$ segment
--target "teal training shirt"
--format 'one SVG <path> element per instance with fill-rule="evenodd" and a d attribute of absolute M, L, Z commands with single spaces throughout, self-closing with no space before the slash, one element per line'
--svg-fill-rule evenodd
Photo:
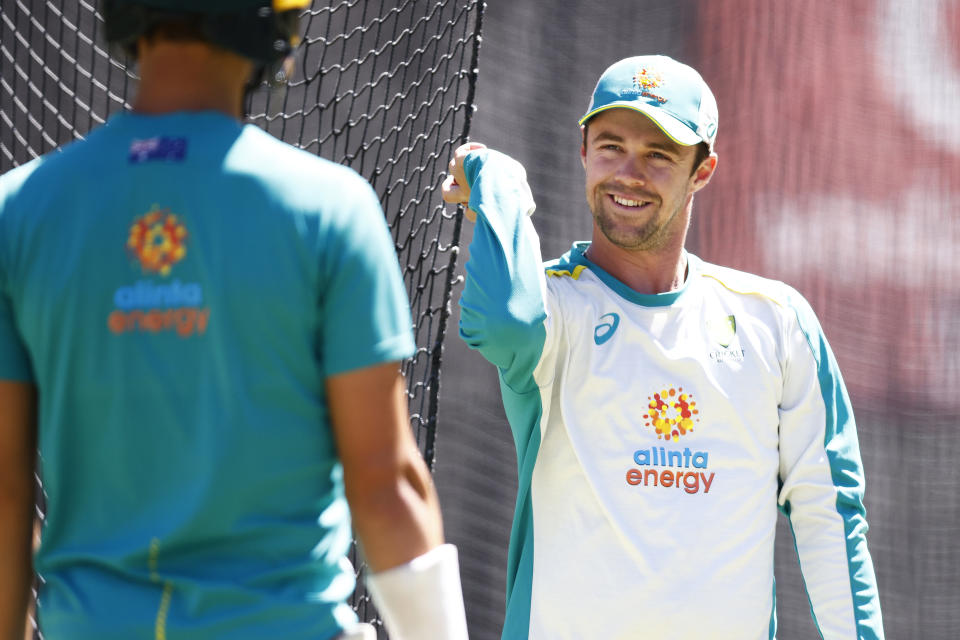
<path fill-rule="evenodd" d="M 391 238 L 374 191 L 357 173 L 284 144 L 257 128 L 209 111 L 158 116 L 119 114 L 85 139 L 0 177 L 0 379 L 30 381 L 39 389 L 39 440 L 49 512 L 35 564 L 43 579 L 39 618 L 47 639 L 331 638 L 356 618 L 346 602 L 354 587 L 354 573 L 345 557 L 351 542 L 349 514 L 327 415 L 324 377 L 412 355 L 414 347 L 408 304 Z"/>

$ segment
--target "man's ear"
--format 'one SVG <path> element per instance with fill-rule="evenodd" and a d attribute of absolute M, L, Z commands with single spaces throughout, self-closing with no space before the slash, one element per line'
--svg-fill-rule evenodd
<path fill-rule="evenodd" d="M 709 156 L 703 160 L 692 176 L 693 180 L 693 191 L 698 191 L 707 185 L 712 177 L 718 164 L 718 156 L 716 152 L 711 152 Z"/>
<path fill-rule="evenodd" d="M 585 126 L 581 124 L 580 128 L 581 134 L 581 144 L 580 151 L 581 163 L 585 168 L 586 156 L 586 142 L 587 130 Z"/>

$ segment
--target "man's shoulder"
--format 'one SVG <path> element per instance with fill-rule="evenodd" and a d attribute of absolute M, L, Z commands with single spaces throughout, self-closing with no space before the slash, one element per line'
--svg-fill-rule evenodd
<path fill-rule="evenodd" d="M 357 183 L 366 183 L 365 179 L 352 168 L 318 156 L 306 150 L 279 139 L 255 125 L 249 124 L 244 127 L 241 139 L 242 160 L 253 163 L 256 168 L 266 173 L 295 180 L 304 177 L 318 178 L 347 187 L 353 186 Z"/>
<path fill-rule="evenodd" d="M 746 296 L 753 296 L 763 298 L 785 308 L 792 307 L 803 301 L 802 295 L 790 285 L 782 281 L 740 270 L 710 263 L 691 257 L 691 261 L 696 260 L 697 264 L 696 271 L 697 275 L 734 294 Z"/>
<path fill-rule="evenodd" d="M 45 161 L 45 157 L 40 157 L 32 159 L 28 162 L 15 167 L 0 176 L 0 203 L 19 192 L 20 190 L 27 181 Z"/>
<path fill-rule="evenodd" d="M 83 157 L 85 148 L 89 144 L 84 140 L 77 140 L 28 161 L 0 175 L 0 211 L 11 206 L 19 200 L 28 204 L 35 201 L 35 194 L 41 194 L 53 189 L 62 188 L 63 182 L 71 178 L 75 173 L 77 168 L 85 166 Z M 88 156 L 90 160 L 96 156 Z"/>
<path fill-rule="evenodd" d="M 352 200 L 357 196 L 367 199 L 372 190 L 369 182 L 352 168 L 316 155 L 306 150 L 283 141 L 254 125 L 246 125 L 240 140 L 241 148 L 234 166 L 253 173 L 287 193 L 305 193 L 325 201 L 335 195 L 338 201 Z"/>

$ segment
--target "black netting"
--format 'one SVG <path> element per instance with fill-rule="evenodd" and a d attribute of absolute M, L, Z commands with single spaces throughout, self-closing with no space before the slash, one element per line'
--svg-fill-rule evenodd
<path fill-rule="evenodd" d="M 440 360 L 457 255 L 460 218 L 445 210 L 438 192 L 443 171 L 454 148 L 466 139 L 471 117 L 483 3 L 478 0 L 342 0 L 316 3 L 301 16 L 301 32 L 304 36 L 291 82 L 285 90 L 263 88 L 251 94 L 248 104 L 250 120 L 283 140 L 317 154 L 353 167 L 372 183 L 380 198 L 394 237 L 412 307 L 417 353 L 405 363 L 412 426 L 426 461 L 433 466 Z M 110 57 L 101 37 L 102 21 L 95 2 L 80 0 L 5 0 L 0 11 L 0 173 L 84 135 L 114 112 L 129 106 L 136 84 L 135 72 Z M 360 587 L 353 601 L 362 619 L 375 620 L 376 614 Z"/>

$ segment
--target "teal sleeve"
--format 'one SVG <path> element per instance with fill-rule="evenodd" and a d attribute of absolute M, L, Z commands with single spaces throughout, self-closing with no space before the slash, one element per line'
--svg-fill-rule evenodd
<path fill-rule="evenodd" d="M 331 375 L 409 357 L 415 350 L 408 298 L 404 288 L 394 245 L 376 195 L 366 182 L 357 177 L 355 184 L 344 184 L 342 195 L 345 202 L 338 223 L 331 229 L 324 255 L 325 288 L 321 297 L 321 330 L 320 342 L 325 375 Z"/>
<path fill-rule="evenodd" d="M 534 205 L 522 166 L 507 155 L 484 149 L 469 153 L 464 164 L 468 184 L 471 188 L 470 207 L 477 215 L 466 268 L 467 275 L 461 299 L 460 337 L 498 368 L 504 407 L 513 435 L 517 452 L 518 484 L 516 507 L 511 533 L 507 572 L 507 604 L 503 637 L 525 637 L 529 626 L 533 565 L 533 519 L 531 489 L 532 475 L 540 447 L 542 408 L 539 389 L 533 375 L 543 353 L 547 338 L 547 308 L 542 261 L 537 237 L 529 218 Z"/>
<path fill-rule="evenodd" d="M 11 180 L 11 173 L 0 178 L 0 380 L 13 380 L 32 383 L 33 377 L 28 354 L 16 321 L 9 270 L 15 241 L 10 230 L 10 210 L 13 206 L 8 191 Z M 18 176 L 23 174 L 25 169 L 16 172 Z"/>
<path fill-rule="evenodd" d="M 30 369 L 28 354 L 15 324 L 11 298 L 0 288 L 0 380 L 12 380 L 26 382 L 32 382 L 33 377 Z"/>
<path fill-rule="evenodd" d="M 826 412 L 823 428 L 823 441 L 836 498 L 835 507 L 843 523 L 850 591 L 853 607 L 858 640 L 884 640 L 881 610 L 875 573 L 866 538 L 868 527 L 863 499 L 865 480 L 852 406 L 836 360 L 812 308 L 798 293 L 794 292 L 790 302 L 816 363 L 817 386 Z M 785 510 L 795 526 L 798 518 L 811 519 L 808 515 L 788 504 Z M 829 629 L 825 628 L 815 609 L 814 617 L 824 637 L 834 637 Z M 804 573 L 807 584 L 818 579 L 815 574 Z"/>
<path fill-rule="evenodd" d="M 526 392 L 533 382 L 532 374 L 539 361 L 545 341 L 546 308 L 542 284 L 543 268 L 536 235 L 528 219 L 533 203 L 522 166 L 504 154 L 483 148 L 468 154 L 464 165 L 471 192 L 469 206 L 477 215 L 466 271 L 466 280 L 460 300 L 461 314 L 459 331 L 462 339 L 499 369 L 503 382 L 516 392 Z"/>

